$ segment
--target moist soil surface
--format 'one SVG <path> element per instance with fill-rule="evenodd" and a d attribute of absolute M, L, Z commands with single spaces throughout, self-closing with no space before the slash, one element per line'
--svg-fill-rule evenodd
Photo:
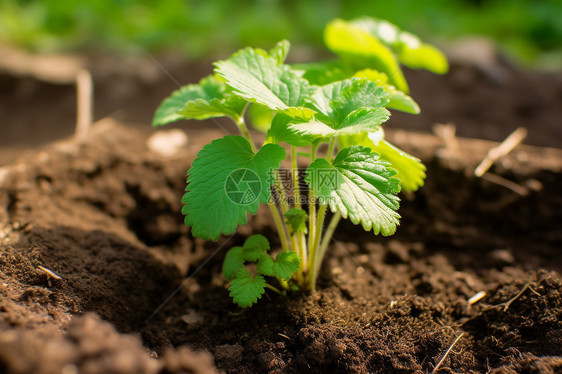
<path fill-rule="evenodd" d="M 384 239 L 346 222 L 341 223 L 326 256 L 315 292 L 282 296 L 267 292 L 253 309 L 241 309 L 232 304 L 220 269 L 225 252 L 256 232 L 271 239 L 273 248 L 279 247 L 268 212 L 262 209 L 243 228 L 215 243 L 193 238 L 183 224 L 180 201 L 185 185 L 185 172 L 202 145 L 224 133 L 216 128 L 188 125 L 188 145 L 169 157 L 147 148 L 149 131 L 105 120 L 95 125 L 86 141 L 67 140 L 28 154 L 0 172 L 0 373 L 346 373 L 428 373 L 438 366 L 438 373 L 562 373 L 562 230 L 562 173 L 508 163 L 496 166 L 493 172 L 529 189 L 524 197 L 503 186 L 468 176 L 464 169 L 455 168 L 432 152 L 417 152 L 428 166 L 426 186 L 414 194 L 402 195 L 401 224 L 394 236 Z M 534 140 L 541 145 L 560 146 L 560 140 L 548 137 L 561 132 L 550 119 L 535 126 L 547 126 Z M 533 116 L 555 117 L 558 110 L 533 97 Z M 507 136 L 510 124 L 493 130 L 478 127 L 471 136 L 497 131 Z M 517 102 L 520 92 L 515 92 L 504 101 Z M 559 84 L 544 88 L 560 95 Z M 485 295 L 477 301 L 468 301 L 479 292 Z M 479 69 L 459 68 L 474 72 L 480 78 Z M 50 277 L 40 266 L 57 274 Z M 461 84 L 471 87 L 469 78 Z"/>
<path fill-rule="evenodd" d="M 546 171 L 521 175 L 505 170 L 501 174 L 518 183 L 539 182 L 542 188 L 523 198 L 505 188 L 445 167 L 437 160 L 428 160 L 427 186 L 402 200 L 402 224 L 393 238 L 378 237 L 350 224 L 342 224 L 330 248 L 315 292 L 282 297 L 267 293 L 255 307 L 243 311 L 231 303 L 220 270 L 225 251 L 255 232 L 275 239 L 268 211 L 261 211 L 234 235 L 212 244 L 189 236 L 179 211 L 186 167 L 202 144 L 219 133 L 191 131 L 188 148 L 168 159 L 146 148 L 147 132 L 103 122 L 95 126 L 87 142 L 64 141 L 14 165 L 4 178 L 1 199 L 4 209 L 1 249 L 0 369 L 12 373 L 53 373 L 68 370 L 89 373 L 148 373 L 213 372 L 213 367 L 233 373 L 284 372 L 338 372 L 347 373 L 430 372 L 458 336 L 462 335 L 442 364 L 439 372 L 551 372 L 562 370 L 562 259 L 560 255 L 562 208 L 562 174 Z M 481 291 L 487 295 L 471 306 L 467 300 Z M 53 271 L 63 279 L 50 278 L 38 265 Z"/>

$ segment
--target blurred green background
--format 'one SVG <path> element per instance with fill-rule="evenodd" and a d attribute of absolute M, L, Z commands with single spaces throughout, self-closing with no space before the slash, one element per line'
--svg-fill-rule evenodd
<path fill-rule="evenodd" d="M 6 43 L 41 52 L 82 51 L 96 51 L 125 54 L 147 51 L 154 53 L 170 50 L 180 51 L 190 58 L 212 57 L 246 45 L 267 46 L 283 38 L 291 40 L 293 44 L 321 47 L 323 26 L 334 17 L 349 19 L 363 15 L 386 19 L 406 30 L 414 32 L 424 39 L 438 44 L 473 35 L 483 35 L 495 41 L 503 53 L 521 64 L 541 68 L 559 67 L 562 57 L 562 0 L 440 0 L 428 1 L 412 0 L 382 1 L 290 0 L 214 1 L 172 0 L 100 0 L 92 1 L 60 0 L 0 0 L 0 42 Z"/>

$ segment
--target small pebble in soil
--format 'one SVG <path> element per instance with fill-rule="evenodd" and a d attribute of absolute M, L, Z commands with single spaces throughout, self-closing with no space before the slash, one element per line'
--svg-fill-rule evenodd
<path fill-rule="evenodd" d="M 150 150 L 164 157 L 171 157 L 178 153 L 181 149 L 187 145 L 188 141 L 188 137 L 182 130 L 176 129 L 170 130 L 161 130 L 153 134 L 147 141 L 147 145 Z"/>
<path fill-rule="evenodd" d="M 194 324 L 198 323 L 203 322 L 204 318 L 200 315 L 193 309 L 188 309 L 187 314 L 182 315 L 182 320 L 187 324 Z"/>
<path fill-rule="evenodd" d="M 497 265 L 502 266 L 508 265 L 512 265 L 515 263 L 515 259 L 511 252 L 509 250 L 505 249 L 498 249 L 491 251 L 489 254 L 490 259 Z"/>
<path fill-rule="evenodd" d="M 342 273 L 344 271 L 339 267 L 334 267 L 331 272 L 332 272 L 332 275 L 338 275 Z"/>

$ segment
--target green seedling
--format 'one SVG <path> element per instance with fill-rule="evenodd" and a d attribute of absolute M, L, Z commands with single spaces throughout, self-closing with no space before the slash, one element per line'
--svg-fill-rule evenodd
<path fill-rule="evenodd" d="M 270 242 L 261 235 L 250 236 L 243 246 L 229 249 L 224 262 L 223 274 L 230 283 L 229 290 L 234 302 L 242 307 L 249 307 L 258 300 L 267 288 L 282 294 L 288 291 L 314 289 L 319 270 L 335 229 L 343 216 L 375 234 L 392 235 L 399 223 L 399 191 L 415 191 L 424 183 L 425 167 L 420 161 L 385 140 L 382 126 L 390 117 L 389 109 L 419 114 L 419 106 L 408 94 L 408 87 L 399 64 L 445 73 L 448 62 L 438 50 L 385 21 L 364 18 L 353 21 L 333 20 L 325 30 L 325 43 L 336 57 L 329 61 L 290 65 L 285 62 L 290 46 L 288 41 L 281 41 L 272 49 L 245 48 L 214 64 L 214 74 L 178 90 L 162 102 L 154 115 L 153 125 L 157 126 L 183 119 L 206 119 L 216 117 L 230 117 L 238 126 L 240 136 L 227 135 L 204 146 L 193 162 L 188 172 L 186 192 L 182 199 L 185 222 L 194 236 L 215 241 L 221 236 L 234 233 L 238 226 L 246 224 L 248 213 L 255 214 L 262 203 L 269 208 L 280 239 L 280 251 L 274 258 L 269 254 Z M 265 133 L 265 141 L 260 147 L 254 142 L 246 123 L 247 116 L 256 129 Z M 286 160 L 292 167 L 284 169 L 280 164 Z M 298 169 L 306 160 L 304 175 Z"/>

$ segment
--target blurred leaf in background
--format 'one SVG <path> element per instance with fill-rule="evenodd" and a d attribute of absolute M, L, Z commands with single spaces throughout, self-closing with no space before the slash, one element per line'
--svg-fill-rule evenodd
<path fill-rule="evenodd" d="M 382 1 L 336 0 L 257 0 L 241 2 L 222 0 L 206 1 L 184 0 L 87 0 L 79 2 L 72 0 L 1 0 L 0 5 L 0 42 L 14 45 L 41 52 L 66 51 L 100 51 L 114 53 L 138 53 L 144 51 L 156 52 L 164 50 L 182 51 L 190 58 L 213 57 L 246 45 L 267 47 L 284 38 L 293 40 L 295 45 L 312 46 L 322 50 L 322 34 L 325 25 L 334 18 L 352 19 L 362 16 L 371 16 L 389 21 L 426 39 L 441 42 L 469 35 L 482 35 L 490 38 L 498 44 L 504 53 L 520 62 L 542 66 L 557 66 L 562 59 L 562 1 L 556 0 L 434 0 L 430 2 L 411 0 Z"/>

